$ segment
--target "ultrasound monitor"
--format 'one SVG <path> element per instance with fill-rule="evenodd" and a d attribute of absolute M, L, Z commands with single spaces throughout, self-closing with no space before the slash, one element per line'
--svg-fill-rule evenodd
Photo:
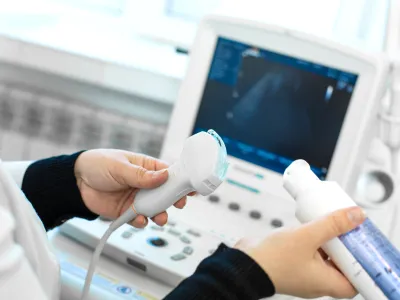
<path fill-rule="evenodd" d="M 194 124 L 193 133 L 213 128 L 221 135 L 231 156 L 255 164 L 272 171 L 282 174 L 291 162 L 297 159 L 304 159 L 309 162 L 314 172 L 322 179 L 326 177 L 354 89 L 357 83 L 358 74 L 345 71 L 292 56 L 285 55 L 226 38 L 219 37 L 216 46 L 201 101 Z"/>
<path fill-rule="evenodd" d="M 290 199 L 282 187 L 282 173 L 293 160 L 302 159 L 307 161 L 320 179 L 337 181 L 348 193 L 352 193 L 367 155 L 370 143 L 374 135 L 375 123 L 386 83 L 388 66 L 385 60 L 311 35 L 284 28 L 233 17 L 210 15 L 202 21 L 190 53 L 190 62 L 177 99 L 162 149 L 161 158 L 169 162 L 176 161 L 187 137 L 197 132 L 212 128 L 218 132 L 226 144 L 231 165 L 228 171 L 226 183 L 220 192 L 240 206 L 250 210 L 262 207 L 269 210 L 283 202 L 275 199 Z M 243 189 L 249 194 L 240 194 Z"/>

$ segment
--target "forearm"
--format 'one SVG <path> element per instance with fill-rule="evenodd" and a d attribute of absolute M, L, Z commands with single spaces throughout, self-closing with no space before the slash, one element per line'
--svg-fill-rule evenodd
<path fill-rule="evenodd" d="M 28 199 L 32 204 L 47 230 L 59 225 L 65 220 L 74 217 L 80 217 L 90 219 L 98 217 L 89 211 L 84 204 L 77 185 L 74 170 L 75 162 L 80 153 L 76 153 L 71 155 L 64 155 L 36 161 L 28 165 L 22 180 L 22 189 Z"/>
<path fill-rule="evenodd" d="M 268 276 L 252 259 L 242 252 L 238 250 L 229 248 L 222 244 L 215 253 L 201 263 L 194 274 L 185 280 L 175 289 L 163 299 L 167 300 L 183 299 L 188 300 L 207 300 L 211 299 L 218 300 L 258 300 L 264 298 L 273 296 L 275 293 L 275 288 Z"/>

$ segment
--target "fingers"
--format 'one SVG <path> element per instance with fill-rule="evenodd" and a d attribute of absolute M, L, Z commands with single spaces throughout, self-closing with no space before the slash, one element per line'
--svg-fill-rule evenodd
<path fill-rule="evenodd" d="M 350 299 L 356 296 L 357 292 L 352 285 L 340 271 L 336 267 L 332 261 L 329 260 L 324 262 L 326 270 L 321 271 L 321 274 L 324 274 L 323 278 L 320 279 L 324 282 L 321 282 L 321 286 L 325 286 L 329 295 L 329 296 L 333 297 L 337 299 Z"/>
<path fill-rule="evenodd" d="M 122 175 L 124 182 L 130 186 L 136 188 L 154 188 L 164 184 L 168 177 L 168 170 L 167 172 L 168 165 L 164 162 L 155 158 L 149 156 L 127 152 L 126 151 L 126 156 L 129 162 L 123 165 Z"/>
<path fill-rule="evenodd" d="M 346 233 L 350 231 L 359 225 L 364 221 L 366 217 L 362 209 L 358 207 L 353 207 L 340 210 L 326 216 L 316 221 L 309 223 L 302 228 L 306 231 L 306 236 L 311 239 L 316 248 L 318 248 L 330 240 L 341 235 Z"/>
<path fill-rule="evenodd" d="M 328 256 L 322 249 L 318 249 L 318 251 L 316 253 L 316 257 L 317 257 L 323 261 L 329 260 L 328 259 L 329 257 Z"/>
<path fill-rule="evenodd" d="M 186 197 L 183 198 L 177 201 L 174 205 L 175 207 L 179 209 L 183 209 L 185 207 L 187 199 Z"/>
<path fill-rule="evenodd" d="M 152 218 L 152 221 L 158 225 L 160 226 L 164 226 L 168 221 L 168 214 L 165 212 L 163 212 L 159 214 Z"/>
<path fill-rule="evenodd" d="M 164 169 L 156 171 L 148 170 L 144 167 L 128 163 L 125 163 L 121 169 L 121 176 L 123 177 L 123 181 L 128 185 L 134 188 L 142 188 L 146 189 L 155 188 L 161 185 L 167 181 L 168 177 L 168 170 Z"/>
<path fill-rule="evenodd" d="M 167 163 L 155 158 L 146 155 L 133 153 L 131 152 L 127 152 L 127 157 L 131 164 L 137 165 L 151 171 L 156 171 L 168 168 L 169 166 Z"/>
<path fill-rule="evenodd" d="M 177 201 L 174 205 L 175 207 L 179 209 L 183 209 L 185 206 L 187 202 L 187 196 L 190 196 L 191 197 L 196 195 L 197 193 L 195 192 L 191 192 L 193 193 L 190 193 L 186 196 Z"/>
<path fill-rule="evenodd" d="M 153 222 L 160 226 L 164 226 L 168 221 L 168 215 L 166 212 L 162 212 L 151 219 Z M 148 222 L 147 218 L 141 215 L 140 215 L 135 218 L 135 220 L 130 223 L 133 226 L 137 228 L 143 228 L 147 226 Z M 183 209 L 186 204 L 186 197 L 184 197 L 176 202 L 174 205 L 176 208 Z"/>
<path fill-rule="evenodd" d="M 144 215 L 140 215 L 136 217 L 135 220 L 129 223 L 132 226 L 138 228 L 145 228 L 148 224 L 148 218 L 143 216 Z M 158 225 L 159 226 L 163 226 L 167 223 L 168 219 L 168 215 L 166 212 L 162 212 L 164 213 L 161 213 L 152 218 L 152 221 Z"/>
<path fill-rule="evenodd" d="M 134 227 L 139 228 L 143 228 L 147 226 L 148 222 L 147 218 L 141 215 L 138 215 L 132 222 L 128 223 Z"/>
<path fill-rule="evenodd" d="M 187 202 L 187 196 L 192 197 L 196 195 L 196 192 L 191 192 L 193 193 L 190 193 L 186 196 L 177 201 L 174 205 L 175 207 L 179 209 L 183 209 L 185 206 Z"/>

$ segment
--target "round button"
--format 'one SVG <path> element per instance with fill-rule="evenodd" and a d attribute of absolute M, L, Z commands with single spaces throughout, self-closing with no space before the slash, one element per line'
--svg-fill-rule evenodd
<path fill-rule="evenodd" d="M 147 241 L 153 246 L 158 247 L 163 247 L 167 245 L 168 244 L 167 241 L 161 238 L 155 237 L 157 238 L 151 238 Z"/>
<path fill-rule="evenodd" d="M 261 218 L 261 213 L 257 211 L 251 211 L 250 213 L 250 217 L 253 219 L 257 219 L 257 220 Z"/>
<path fill-rule="evenodd" d="M 283 222 L 279 219 L 273 219 L 271 222 L 271 226 L 277 228 L 281 227 L 283 226 Z"/>
<path fill-rule="evenodd" d="M 120 286 L 117 289 L 120 293 L 125 294 L 129 294 L 133 291 L 132 290 L 130 287 Z"/>
<path fill-rule="evenodd" d="M 237 203 L 230 203 L 228 207 L 229 207 L 230 210 L 236 211 L 240 210 L 240 205 Z"/>
<path fill-rule="evenodd" d="M 126 239 L 130 239 L 128 238 L 132 237 L 133 233 L 129 231 L 126 231 L 122 233 L 122 237 Z"/>
<path fill-rule="evenodd" d="M 210 202 L 214 203 L 218 203 L 220 200 L 220 198 L 216 195 L 210 195 L 209 198 L 208 198 Z"/>

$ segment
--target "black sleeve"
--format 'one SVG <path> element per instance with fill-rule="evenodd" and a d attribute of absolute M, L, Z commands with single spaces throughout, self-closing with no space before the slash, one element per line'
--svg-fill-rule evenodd
<path fill-rule="evenodd" d="M 199 266 L 193 275 L 181 282 L 179 286 L 163 299 L 166 300 L 179 300 L 183 299 L 188 300 L 258 300 L 275 295 L 275 288 L 271 280 L 261 267 L 257 263 L 244 253 L 236 249 L 232 249 L 222 244 L 212 256 L 205 259 Z"/>
<path fill-rule="evenodd" d="M 78 157 L 83 151 L 70 155 L 64 155 L 36 161 L 29 166 L 24 175 L 22 189 L 28 199 L 32 204 L 47 230 L 51 229 L 59 225 L 64 221 L 73 217 L 79 217 L 94 220 L 97 216 L 87 209 L 81 197 L 74 172 L 74 166 Z"/>

